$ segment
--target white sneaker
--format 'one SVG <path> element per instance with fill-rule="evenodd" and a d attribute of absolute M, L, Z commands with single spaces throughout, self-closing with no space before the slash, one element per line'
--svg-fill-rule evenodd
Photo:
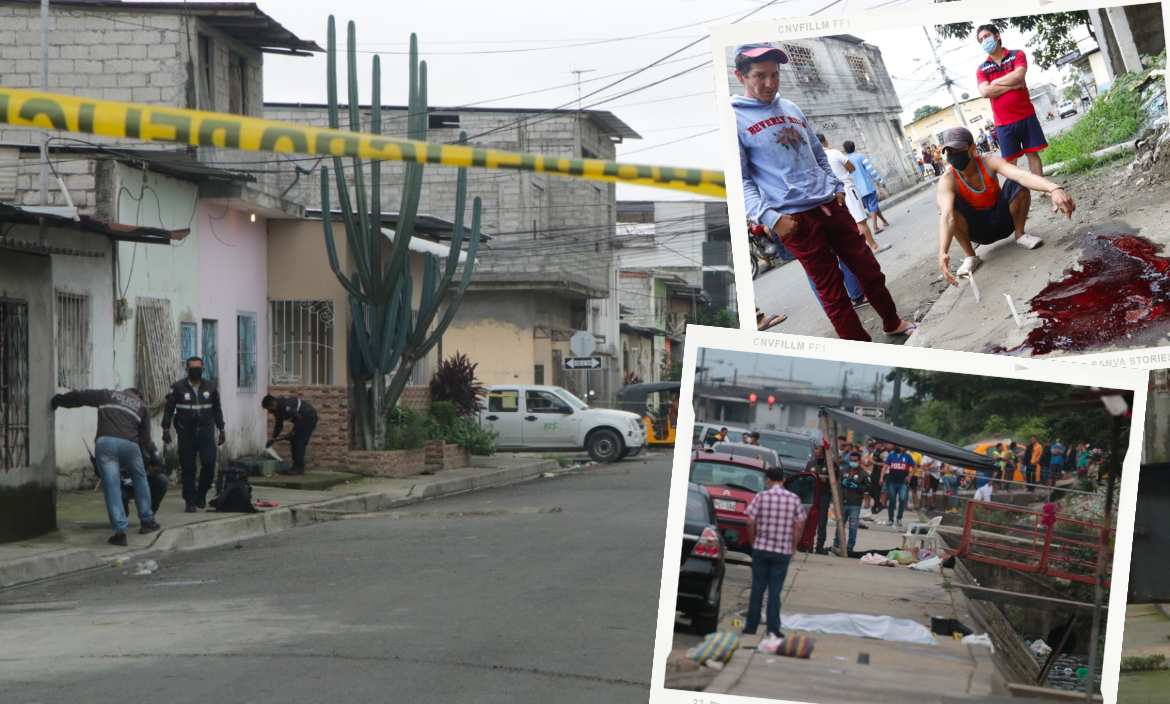
<path fill-rule="evenodd" d="M 1034 249 L 1042 243 L 1042 240 L 1035 236 L 1026 234 L 1016 239 L 1016 244 L 1027 249 Z"/>
<path fill-rule="evenodd" d="M 956 276 L 961 277 L 970 274 L 980 266 L 982 262 L 981 258 L 976 255 L 965 257 L 962 263 L 956 273 Z"/>

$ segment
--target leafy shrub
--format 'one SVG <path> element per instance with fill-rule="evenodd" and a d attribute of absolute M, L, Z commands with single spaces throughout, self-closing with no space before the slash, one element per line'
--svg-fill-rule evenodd
<path fill-rule="evenodd" d="M 432 401 L 428 408 L 428 416 L 438 430 L 445 433 L 462 414 L 460 408 L 454 403 L 450 401 Z"/>
<path fill-rule="evenodd" d="M 427 419 L 422 413 L 412 407 L 404 405 L 398 405 L 388 412 L 386 418 L 384 441 L 384 448 L 390 450 L 421 449 L 430 438 Z"/>
<path fill-rule="evenodd" d="M 1167 669 L 1166 656 L 1159 654 L 1146 656 L 1126 656 L 1122 657 L 1120 671 L 1125 672 L 1155 670 Z"/>
<path fill-rule="evenodd" d="M 477 364 L 471 362 L 466 355 L 458 352 L 446 360 L 441 361 L 430 383 L 431 398 L 435 401 L 445 401 L 453 403 L 463 415 L 475 415 L 478 411 L 478 398 L 486 394 L 486 388 L 477 378 L 475 372 Z"/>
<path fill-rule="evenodd" d="M 474 455 L 490 456 L 496 452 L 495 440 L 497 435 L 484 430 L 478 423 L 476 419 L 468 416 L 463 416 L 456 419 L 450 427 L 446 442 L 451 442 Z"/>

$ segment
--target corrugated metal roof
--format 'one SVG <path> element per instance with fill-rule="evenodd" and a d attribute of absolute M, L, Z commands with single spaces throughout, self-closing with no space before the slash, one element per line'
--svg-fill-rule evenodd
<path fill-rule="evenodd" d="M 139 242 L 150 244 L 169 244 L 173 241 L 183 239 L 190 233 L 189 229 L 176 230 L 172 231 L 159 228 L 135 226 L 109 221 L 102 221 L 82 215 L 78 221 L 71 217 L 38 212 L 16 206 L 0 203 L 0 222 L 20 224 L 39 224 L 42 220 L 52 227 L 75 230 L 104 235 L 116 240 Z"/>

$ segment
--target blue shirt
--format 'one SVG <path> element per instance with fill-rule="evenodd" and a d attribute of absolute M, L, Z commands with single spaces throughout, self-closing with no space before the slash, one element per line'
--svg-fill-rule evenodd
<path fill-rule="evenodd" d="M 844 186 L 832 170 L 824 150 L 801 110 L 793 103 L 779 97 L 768 103 L 742 96 L 733 96 L 732 105 L 736 117 L 742 182 L 747 217 L 773 229 L 782 215 L 803 212 L 831 201 L 837 192 L 844 192 Z"/>
<path fill-rule="evenodd" d="M 1065 463 L 1065 454 L 1066 449 L 1058 443 L 1051 445 L 1050 465 L 1059 466 L 1063 466 Z M 1056 454 L 1058 450 L 1062 454 Z"/>
<path fill-rule="evenodd" d="M 863 197 L 875 192 L 877 188 L 875 182 L 886 185 L 868 158 L 856 151 L 846 156 L 855 166 L 853 174 L 858 196 Z"/>
<path fill-rule="evenodd" d="M 977 474 L 975 483 L 976 489 L 981 488 L 987 484 L 991 480 L 992 474 L 989 470 L 977 470 Z"/>
<path fill-rule="evenodd" d="M 903 483 L 906 481 L 910 471 L 916 464 L 912 456 L 906 452 L 900 453 L 892 452 L 887 455 L 886 459 L 887 471 L 885 477 L 886 481 L 892 483 Z"/>

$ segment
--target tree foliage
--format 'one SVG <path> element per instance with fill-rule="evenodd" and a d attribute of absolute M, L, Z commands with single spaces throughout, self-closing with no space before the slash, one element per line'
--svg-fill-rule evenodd
<path fill-rule="evenodd" d="M 1002 30 L 1007 27 L 1034 34 L 1027 44 L 1030 65 L 1035 65 L 1041 69 L 1047 69 L 1054 65 L 1056 59 L 1076 49 L 1077 45 L 1073 37 L 1074 31 L 1081 26 L 1087 27 L 1090 35 L 1095 38 L 1088 10 L 1075 11 L 994 19 L 989 22 Z M 941 37 L 960 39 L 973 38 L 976 25 L 973 21 L 936 25 L 936 30 Z M 947 3 L 955 0 L 940 0 Z"/>
<path fill-rule="evenodd" d="M 916 109 L 913 115 L 913 120 L 916 121 L 943 109 L 942 107 L 934 105 L 923 105 Z"/>
<path fill-rule="evenodd" d="M 1111 442 L 1112 419 L 1103 406 L 1074 410 L 1058 410 L 1050 407 L 1069 402 L 1070 393 L 1086 389 L 1059 384 L 903 368 L 903 384 L 913 390 L 913 394 L 903 401 L 900 426 L 957 444 L 966 444 L 1001 436 L 1024 442 L 1033 433 L 1043 440 L 1060 440 L 1067 445 L 1084 443 L 1107 450 Z M 1122 448 L 1127 444 L 1128 421 L 1122 436 Z"/>

